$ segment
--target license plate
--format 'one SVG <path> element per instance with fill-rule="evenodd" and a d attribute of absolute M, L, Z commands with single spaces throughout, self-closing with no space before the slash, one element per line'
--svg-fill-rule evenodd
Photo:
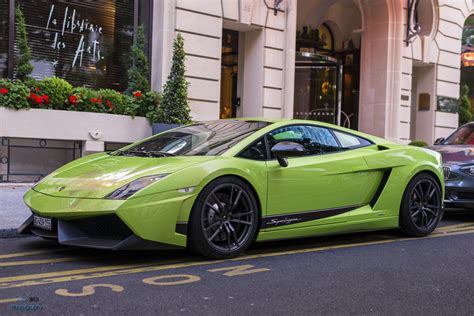
<path fill-rule="evenodd" d="M 52 220 L 49 218 L 39 217 L 41 216 L 34 215 L 34 220 L 33 222 L 34 226 L 43 229 L 52 231 Z"/>

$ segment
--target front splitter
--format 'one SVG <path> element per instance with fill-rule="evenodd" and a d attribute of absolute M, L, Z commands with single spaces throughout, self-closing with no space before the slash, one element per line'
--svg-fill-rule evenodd
<path fill-rule="evenodd" d="M 93 236 L 76 225 L 74 221 L 56 220 L 51 231 L 35 227 L 33 223 L 33 214 L 18 228 L 18 233 L 33 235 L 47 239 L 54 239 L 63 245 L 108 250 L 161 250 L 180 249 L 176 246 L 147 240 L 141 238 L 130 231 L 130 234 L 122 236 L 119 238 L 114 238 L 107 236 Z"/>

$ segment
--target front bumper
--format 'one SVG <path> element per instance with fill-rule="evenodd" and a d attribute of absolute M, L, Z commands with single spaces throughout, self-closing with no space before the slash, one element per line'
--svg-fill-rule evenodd
<path fill-rule="evenodd" d="M 179 224 L 187 223 L 196 194 L 185 194 L 174 191 L 170 191 L 124 200 L 92 199 L 82 198 L 55 197 L 38 192 L 30 189 L 24 196 L 24 201 L 34 214 L 53 219 L 53 231 L 40 230 L 34 227 L 30 218 L 21 228 L 22 233 L 29 233 L 46 238 L 57 239 L 61 244 L 104 249 L 164 249 L 182 247 L 186 247 L 187 243 L 186 232 L 178 229 Z M 151 247 L 150 243 L 158 243 L 157 247 Z"/>
<path fill-rule="evenodd" d="M 111 250 L 156 250 L 175 249 L 179 247 L 145 240 L 135 235 L 116 215 L 109 215 L 72 220 L 62 220 L 52 219 L 52 230 L 47 230 L 33 226 L 33 214 L 20 226 L 18 230 L 20 234 L 31 234 L 48 239 L 57 239 L 60 244 L 71 246 Z"/>
<path fill-rule="evenodd" d="M 450 170 L 449 177 L 445 181 L 445 189 L 446 189 L 444 205 L 446 210 L 474 210 L 474 177 L 467 174 L 460 170 L 458 166 L 452 166 Z"/>

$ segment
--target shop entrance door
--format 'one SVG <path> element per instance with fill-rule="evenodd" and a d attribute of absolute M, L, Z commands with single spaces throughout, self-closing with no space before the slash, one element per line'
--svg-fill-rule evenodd
<path fill-rule="evenodd" d="M 296 60 L 295 78 L 294 109 L 293 117 L 296 119 L 303 119 L 316 120 L 340 125 L 341 119 L 340 115 L 341 111 L 342 87 L 341 81 L 342 77 L 342 66 L 337 59 L 329 56 L 312 53 L 302 53 L 298 52 Z"/>
<path fill-rule="evenodd" d="M 238 87 L 238 77 L 239 41 L 239 32 L 227 29 L 223 29 L 222 42 L 221 74 L 220 112 L 220 118 L 224 119 L 237 117 L 237 111 L 240 104 L 240 99 L 237 95 Z"/>

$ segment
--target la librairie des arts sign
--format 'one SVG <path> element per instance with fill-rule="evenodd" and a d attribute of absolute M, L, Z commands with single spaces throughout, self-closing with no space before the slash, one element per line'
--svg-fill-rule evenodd
<path fill-rule="evenodd" d="M 95 63 L 96 63 L 105 58 L 101 54 L 100 44 L 99 40 L 103 30 L 102 26 L 89 22 L 88 18 L 79 18 L 76 9 L 71 9 L 67 6 L 65 7 L 64 12 L 57 12 L 54 3 L 50 8 L 49 14 L 46 26 L 46 30 L 54 32 L 54 39 L 50 47 L 59 52 L 69 48 L 63 38 L 66 33 L 77 34 L 77 44 L 71 49 L 75 49 L 74 56 L 71 64 L 72 68 L 78 67 L 82 67 L 84 59 L 88 57 Z M 50 61 L 55 68 L 59 61 L 58 59 Z M 89 37 L 86 42 L 87 36 Z"/>

